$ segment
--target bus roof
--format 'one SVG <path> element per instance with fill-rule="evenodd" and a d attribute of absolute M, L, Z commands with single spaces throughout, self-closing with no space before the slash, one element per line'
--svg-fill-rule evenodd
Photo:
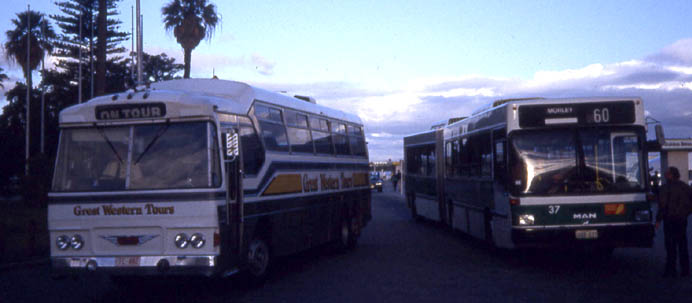
<path fill-rule="evenodd" d="M 166 103 L 166 116 L 160 118 L 176 118 L 210 116 L 215 111 L 244 115 L 248 113 L 255 100 L 270 104 L 358 124 L 363 124 L 358 116 L 323 106 L 301 99 L 269 91 L 240 82 L 215 79 L 180 79 L 155 83 L 151 84 L 151 88 L 143 91 L 130 91 L 97 97 L 86 102 L 66 108 L 60 114 L 60 123 L 92 123 L 102 121 L 96 118 L 95 110 L 97 106 L 128 105 L 139 105 L 161 102 Z"/>
<path fill-rule="evenodd" d="M 403 138 L 404 142 L 404 146 L 424 144 L 435 143 L 436 133 L 444 131 L 441 127 L 436 129 L 428 130 L 408 135 Z"/>

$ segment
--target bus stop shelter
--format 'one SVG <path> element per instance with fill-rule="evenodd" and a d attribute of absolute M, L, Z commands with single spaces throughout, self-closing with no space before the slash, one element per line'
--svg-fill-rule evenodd
<path fill-rule="evenodd" d="M 690 169 L 689 160 L 689 156 L 692 151 L 692 138 L 680 139 L 666 138 L 664 143 L 660 146 L 661 162 L 661 170 L 665 171 L 668 167 L 673 166 L 678 168 L 680 172 L 682 181 L 689 183 L 689 173 Z"/>

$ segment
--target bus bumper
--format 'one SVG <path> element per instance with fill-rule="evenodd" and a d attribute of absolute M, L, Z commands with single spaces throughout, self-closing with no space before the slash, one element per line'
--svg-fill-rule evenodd
<path fill-rule="evenodd" d="M 649 248 L 653 246 L 654 226 L 650 223 L 625 225 L 613 226 L 570 226 L 566 227 L 560 226 L 516 227 L 512 228 L 512 239 L 516 247 L 616 247 L 640 247 Z M 588 233 L 592 236 L 586 237 L 581 237 L 576 234 L 579 233 Z"/>
<path fill-rule="evenodd" d="M 205 276 L 209 277 L 218 273 L 218 256 L 139 256 L 117 257 L 114 256 L 110 257 L 51 257 L 51 272 L 53 276 L 60 276 L 75 275 L 91 273 L 100 273 L 109 275 L 146 276 Z"/>

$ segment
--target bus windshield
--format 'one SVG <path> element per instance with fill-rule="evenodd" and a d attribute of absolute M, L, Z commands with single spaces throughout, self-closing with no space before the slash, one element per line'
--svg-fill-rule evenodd
<path fill-rule="evenodd" d="M 219 155 L 215 127 L 209 122 L 187 122 L 93 128 L 67 128 L 62 130 L 61 147 L 58 156 L 55 178 L 53 185 L 53 191 L 105 191 L 219 187 L 221 182 L 220 177 Z"/>
<path fill-rule="evenodd" d="M 633 192 L 643 190 L 645 183 L 640 136 L 632 130 L 626 131 L 607 129 L 590 128 L 588 129 L 560 129 L 525 131 L 513 135 L 511 141 L 512 152 L 510 158 L 511 164 L 510 173 L 511 177 L 510 186 L 514 195 L 564 195 L 588 193 L 596 194 L 605 193 Z"/>

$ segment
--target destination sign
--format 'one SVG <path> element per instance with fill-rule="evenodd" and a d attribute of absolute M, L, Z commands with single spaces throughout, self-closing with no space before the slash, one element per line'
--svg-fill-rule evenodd
<path fill-rule="evenodd" d="M 588 103 L 556 104 L 521 105 L 518 110 L 520 127 L 539 127 L 553 125 L 578 124 L 584 125 L 613 124 L 633 123 L 635 120 L 635 111 L 634 102 L 630 101 L 620 101 L 616 102 L 599 103 L 597 102 Z"/>
<path fill-rule="evenodd" d="M 166 105 L 163 103 L 145 103 L 143 104 L 128 104 L 104 105 L 96 106 L 95 111 L 96 120 L 112 120 L 135 119 L 158 118 L 166 117 Z"/>

